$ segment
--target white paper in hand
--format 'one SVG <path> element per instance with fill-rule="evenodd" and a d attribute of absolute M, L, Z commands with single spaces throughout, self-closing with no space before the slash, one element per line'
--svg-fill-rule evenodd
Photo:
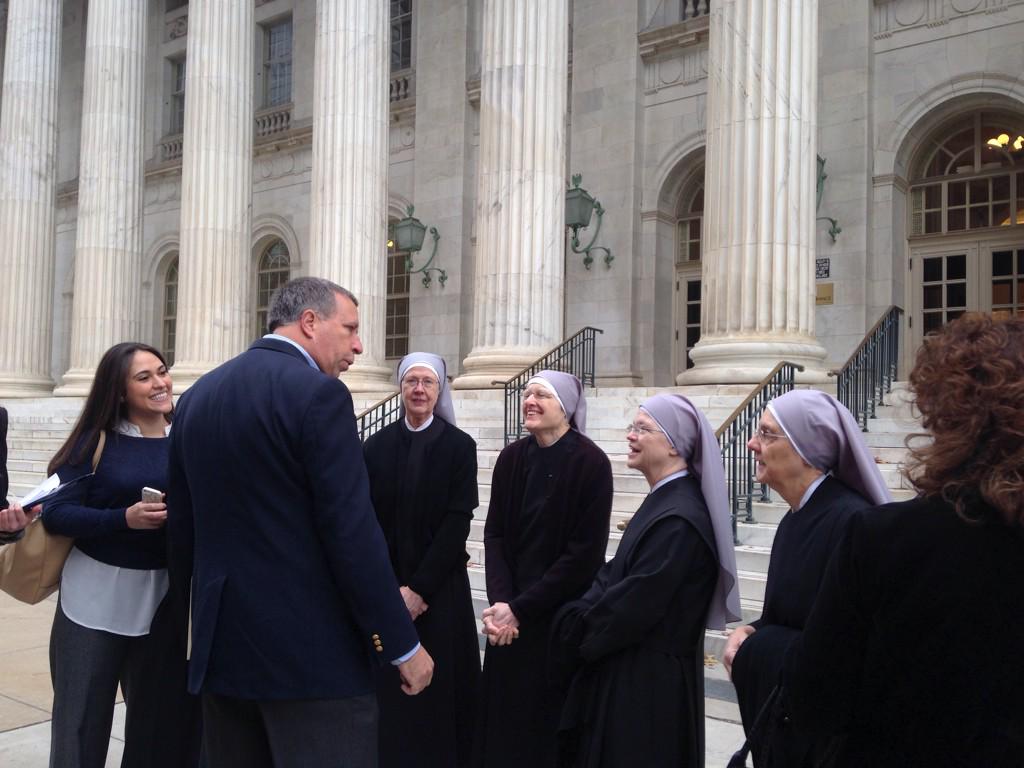
<path fill-rule="evenodd" d="M 92 472 L 78 477 L 62 484 L 57 474 L 52 474 L 23 497 L 20 503 L 22 507 L 26 510 L 38 504 L 46 502 L 65 488 L 91 476 Z"/>

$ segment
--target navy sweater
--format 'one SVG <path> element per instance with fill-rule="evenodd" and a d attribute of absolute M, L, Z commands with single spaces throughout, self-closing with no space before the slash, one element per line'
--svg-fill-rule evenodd
<path fill-rule="evenodd" d="M 144 438 L 108 433 L 102 456 L 93 477 L 70 487 L 45 506 L 42 517 L 44 524 L 49 532 L 75 538 L 75 547 L 94 559 L 110 565 L 136 569 L 157 569 L 166 567 L 165 529 L 129 529 L 126 519 L 126 509 L 141 500 L 141 490 L 145 485 L 165 492 L 168 480 L 169 438 Z M 81 464 L 61 466 L 57 471 L 63 482 L 91 471 L 92 452 L 88 452 L 86 460 Z"/>

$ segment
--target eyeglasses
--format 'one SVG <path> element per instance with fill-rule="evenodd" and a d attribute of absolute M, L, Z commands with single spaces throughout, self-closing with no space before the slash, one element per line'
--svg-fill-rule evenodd
<path fill-rule="evenodd" d="M 437 381 L 429 376 L 424 378 L 406 378 L 402 380 L 402 386 L 410 389 L 414 389 L 418 386 L 422 386 L 423 389 L 429 391 L 437 387 Z"/>
<path fill-rule="evenodd" d="M 785 434 L 770 432 L 762 428 L 760 428 L 754 432 L 754 436 L 762 443 L 771 443 L 779 439 L 789 439 Z"/>
<path fill-rule="evenodd" d="M 626 428 L 626 435 L 635 434 L 642 436 L 653 434 L 661 433 L 661 429 L 652 428 L 634 423 L 629 423 Z"/>
<path fill-rule="evenodd" d="M 522 391 L 522 399 L 524 400 L 531 396 L 536 400 L 542 400 L 553 399 L 553 395 L 547 390 L 541 387 L 534 388 L 524 388 Z"/>

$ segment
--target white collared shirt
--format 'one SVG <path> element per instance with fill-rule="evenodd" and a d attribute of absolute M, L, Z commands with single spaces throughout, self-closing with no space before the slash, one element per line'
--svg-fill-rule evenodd
<path fill-rule="evenodd" d="M 308 351 L 295 341 L 285 336 L 274 333 L 268 333 L 263 336 L 264 339 L 272 339 L 285 342 L 298 349 L 311 367 L 319 371 L 320 368 L 311 356 Z"/>
<path fill-rule="evenodd" d="M 816 490 L 824 481 L 828 476 L 828 474 L 822 474 L 811 483 L 803 495 L 798 508 L 792 511 L 796 512 L 803 508 L 813 495 Z"/>
<path fill-rule="evenodd" d="M 407 429 L 412 432 L 420 432 L 426 430 L 432 423 L 434 419 L 433 414 L 430 414 L 426 421 L 418 427 L 413 427 L 406 416 L 404 419 L 404 423 Z"/>
<path fill-rule="evenodd" d="M 689 471 L 685 469 L 671 474 L 661 479 L 650 489 L 650 493 L 652 493 L 661 487 L 678 478 L 687 476 Z"/>

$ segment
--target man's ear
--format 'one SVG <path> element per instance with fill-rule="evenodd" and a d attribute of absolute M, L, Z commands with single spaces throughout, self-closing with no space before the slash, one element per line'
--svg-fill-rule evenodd
<path fill-rule="evenodd" d="M 315 337 L 316 325 L 318 319 L 314 310 L 307 308 L 301 312 L 298 321 L 298 326 L 304 337 L 311 338 Z"/>

